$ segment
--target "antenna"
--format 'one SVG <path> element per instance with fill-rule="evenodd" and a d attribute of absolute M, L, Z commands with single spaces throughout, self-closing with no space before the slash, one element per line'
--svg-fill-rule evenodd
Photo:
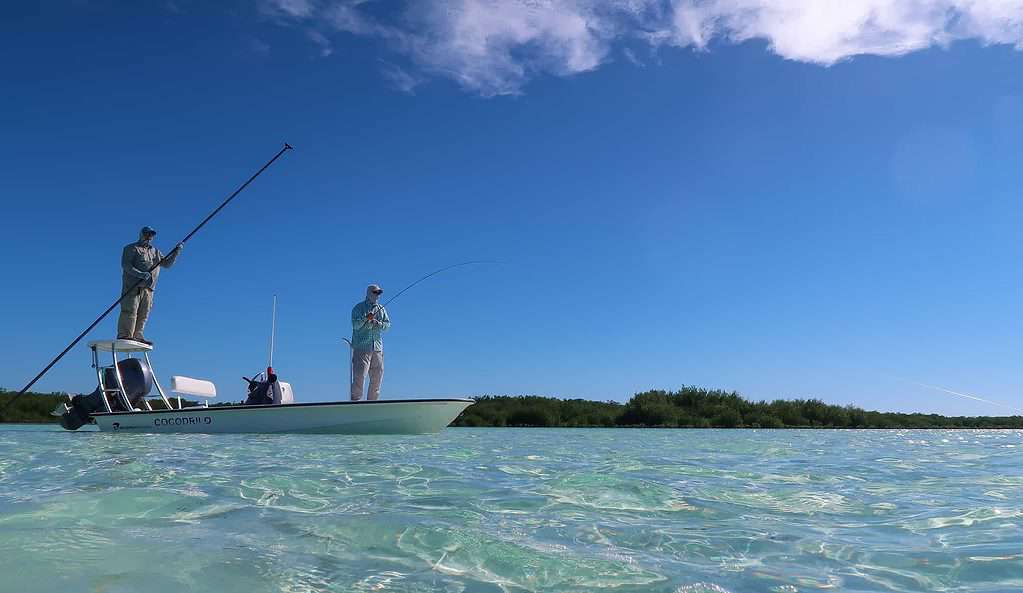
<path fill-rule="evenodd" d="M 274 348 L 276 321 L 276 317 L 277 295 L 273 295 L 272 321 L 270 339 L 269 352 L 268 371 L 272 372 L 272 364 Z"/>

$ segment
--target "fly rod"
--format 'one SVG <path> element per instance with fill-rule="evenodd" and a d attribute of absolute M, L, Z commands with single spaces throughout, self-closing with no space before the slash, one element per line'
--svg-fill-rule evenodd
<path fill-rule="evenodd" d="M 443 272 L 457 267 L 476 264 L 498 263 L 494 261 L 484 260 L 474 260 L 451 265 L 440 269 L 430 273 L 417 280 L 397 293 L 381 306 L 385 307 L 396 299 L 402 294 L 426 279 Z"/>
<path fill-rule="evenodd" d="M 8 402 L 0 411 L 0 420 L 2 420 L 2 414 L 21 396 L 25 393 L 97 325 L 129 294 L 145 281 L 145 278 L 140 278 L 130 287 L 80 334 Z M 179 243 L 173 250 L 159 259 L 153 266 L 146 271 L 148 274 L 161 265 L 163 261 L 176 252 L 178 248 L 186 243 L 251 183 L 287 151 L 293 148 L 286 142 L 282 149 L 231 194 L 215 209 L 208 215 L 190 232 Z"/>
<path fill-rule="evenodd" d="M 434 271 L 420 278 L 404 288 L 397 293 L 382 305 L 378 306 L 384 308 L 404 293 L 418 284 L 436 275 L 448 270 L 458 267 L 476 264 L 491 264 L 499 262 L 487 260 L 472 260 L 447 266 L 443 268 Z M 359 328 L 360 332 L 369 321 L 368 317 Z M 374 312 L 377 306 L 374 306 Z"/>

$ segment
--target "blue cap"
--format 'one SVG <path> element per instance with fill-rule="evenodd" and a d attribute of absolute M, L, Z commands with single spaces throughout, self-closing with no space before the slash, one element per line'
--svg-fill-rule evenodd
<path fill-rule="evenodd" d="M 142 228 L 140 232 L 142 233 L 140 234 L 147 234 L 156 235 L 156 230 L 151 227 L 147 225 Z"/>

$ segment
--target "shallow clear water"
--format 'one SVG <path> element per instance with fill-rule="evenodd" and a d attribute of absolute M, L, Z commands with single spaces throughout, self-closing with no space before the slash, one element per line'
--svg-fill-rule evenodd
<path fill-rule="evenodd" d="M 65 433 L 51 427 L 0 426 L 0 590 L 15 592 L 218 592 L 409 591 L 679 592 L 920 591 L 1023 591 L 1023 431 L 777 431 L 520 429 L 449 429 L 434 437 L 208 435 L 198 436 Z"/>

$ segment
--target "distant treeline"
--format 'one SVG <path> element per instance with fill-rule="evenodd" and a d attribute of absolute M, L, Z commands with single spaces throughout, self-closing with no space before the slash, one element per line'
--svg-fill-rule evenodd
<path fill-rule="evenodd" d="M 694 387 L 684 387 L 676 391 L 653 390 L 637 394 L 624 404 L 577 399 L 567 400 L 536 396 L 485 396 L 479 398 L 456 419 L 453 426 L 603 427 L 744 428 L 1023 428 L 1023 416 L 999 417 L 948 417 L 935 414 L 910 414 L 867 411 L 856 407 L 831 405 L 816 399 L 779 400 L 754 402 L 741 397 L 738 393 Z"/>
<path fill-rule="evenodd" d="M 538 396 L 481 396 L 453 422 L 453 426 L 593 427 L 748 428 L 1023 428 L 1023 416 L 999 417 L 949 417 L 933 414 L 909 414 L 866 411 L 857 407 L 830 405 L 816 399 L 781 400 L 752 402 L 733 392 L 684 386 L 677 391 L 654 390 L 636 394 L 626 403 L 592 401 L 579 399 L 567 400 Z M 58 420 L 49 414 L 60 401 L 67 401 L 67 393 L 29 393 L 17 400 L 3 415 L 3 422 L 48 423 Z M 0 410 L 16 393 L 0 388 Z M 163 401 L 150 399 L 153 409 L 163 409 Z M 186 400 L 185 406 L 197 404 Z"/>
<path fill-rule="evenodd" d="M 68 394 L 61 392 L 43 393 L 27 392 L 15 400 L 13 404 L 0 415 L 3 422 L 26 423 L 56 423 L 60 420 L 50 414 L 60 402 L 68 402 Z M 0 388 L 0 410 L 18 393 Z M 152 409 L 164 409 L 165 407 L 161 399 L 149 399 Z M 196 405 L 195 402 L 183 400 L 183 405 Z M 176 397 L 173 401 L 176 408 Z"/>

